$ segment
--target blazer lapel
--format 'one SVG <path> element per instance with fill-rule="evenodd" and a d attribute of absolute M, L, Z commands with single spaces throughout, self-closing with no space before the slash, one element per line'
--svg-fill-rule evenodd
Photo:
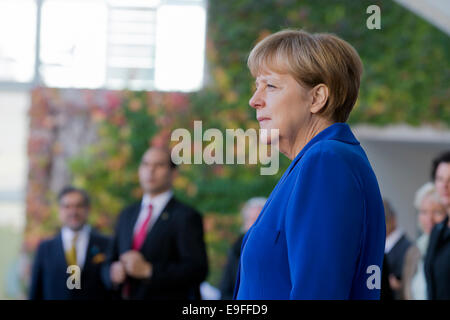
<path fill-rule="evenodd" d="M 55 241 L 56 246 L 55 255 L 55 263 L 60 266 L 65 270 L 67 269 L 67 262 L 64 249 L 62 237 L 62 232 L 59 232 L 56 238 L 56 243 Z"/>
<path fill-rule="evenodd" d="M 176 201 L 174 197 L 175 196 L 172 196 L 151 228 L 147 234 L 141 249 L 147 248 L 148 244 L 152 244 L 152 238 L 155 238 L 157 234 L 164 230 L 169 220 L 174 205 Z"/>
<path fill-rule="evenodd" d="M 134 228 L 138 218 L 141 208 L 142 204 L 142 200 L 135 208 L 133 208 L 130 215 L 130 219 L 127 219 L 128 223 L 125 228 L 125 238 L 127 242 L 125 247 L 131 249 L 134 235 Z"/>
<path fill-rule="evenodd" d="M 427 257 L 428 255 L 431 260 L 434 257 L 436 250 L 437 243 L 442 236 L 443 236 L 443 232 L 445 231 L 445 227 L 448 223 L 448 216 L 444 221 L 436 225 L 437 230 L 434 237 L 430 237 L 429 243 L 427 251 Z"/>
<path fill-rule="evenodd" d="M 95 241 L 93 239 L 94 235 L 93 232 L 95 231 L 91 230 L 90 229 L 89 236 L 88 245 L 86 251 L 84 264 L 82 268 L 81 267 L 82 271 L 90 270 L 89 269 L 89 268 L 91 264 L 91 255 Z"/>

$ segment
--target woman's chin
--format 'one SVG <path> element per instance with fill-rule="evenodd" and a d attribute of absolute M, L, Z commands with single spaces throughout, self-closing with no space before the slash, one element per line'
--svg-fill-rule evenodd
<path fill-rule="evenodd" d="M 262 143 L 268 145 L 277 145 L 279 140 L 279 130 L 277 129 L 269 128 L 265 128 L 261 127 L 260 132 L 259 139 L 260 143 Z"/>

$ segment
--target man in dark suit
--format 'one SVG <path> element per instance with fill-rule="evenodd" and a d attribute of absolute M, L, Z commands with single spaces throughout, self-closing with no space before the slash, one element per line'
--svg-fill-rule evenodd
<path fill-rule="evenodd" d="M 383 200 L 384 208 L 385 212 L 386 230 L 385 257 L 390 274 L 388 276 L 390 285 L 395 299 L 399 300 L 403 299 L 402 292 L 402 273 L 405 254 L 411 245 L 411 242 L 406 235 L 397 225 L 396 215 L 391 205 L 387 200 Z"/>
<path fill-rule="evenodd" d="M 450 300 L 450 151 L 446 151 L 433 160 L 431 177 L 434 182 L 442 203 L 446 209 L 447 215 L 443 221 L 435 225 L 430 235 L 429 243 L 425 259 L 425 267 L 424 267 L 427 284 L 428 299 L 433 300 Z"/>
<path fill-rule="evenodd" d="M 199 285 L 206 277 L 208 269 L 207 257 L 203 235 L 203 227 L 201 215 L 194 209 L 182 203 L 173 197 L 172 184 L 177 169 L 171 160 L 170 150 L 163 148 L 151 148 L 143 155 L 139 168 L 139 180 L 144 193 L 142 200 L 128 207 L 122 211 L 118 219 L 114 237 L 103 272 L 103 278 L 108 287 L 117 289 L 123 299 L 200 299 Z"/>
<path fill-rule="evenodd" d="M 110 240 L 96 232 L 87 224 L 90 202 L 87 193 L 83 190 L 72 187 L 65 187 L 58 196 L 59 206 L 59 214 L 62 225 L 61 231 L 52 239 L 42 241 L 37 250 L 32 271 L 32 275 L 29 298 L 35 300 L 73 300 L 96 299 L 108 299 L 111 295 L 101 281 L 101 266 L 106 257 L 105 253 Z"/>

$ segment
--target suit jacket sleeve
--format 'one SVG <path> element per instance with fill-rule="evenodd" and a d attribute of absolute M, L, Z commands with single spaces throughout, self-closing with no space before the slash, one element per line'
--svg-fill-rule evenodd
<path fill-rule="evenodd" d="M 285 218 L 285 224 L 288 258 L 292 284 L 290 299 L 347 299 L 350 293 L 355 272 L 363 234 L 364 216 L 364 201 L 360 185 L 349 166 L 339 154 L 320 146 L 304 156 L 302 166 L 296 171 L 297 179 L 290 197 Z"/>
<path fill-rule="evenodd" d="M 176 287 L 181 285 L 198 284 L 202 282 L 206 277 L 208 269 L 206 250 L 203 235 L 203 229 L 202 218 L 200 214 L 192 210 L 187 210 L 184 213 L 177 222 L 176 243 L 179 254 L 179 261 L 173 262 L 153 263 L 153 273 L 150 279 L 150 283 L 154 286 L 171 287 Z"/>
<path fill-rule="evenodd" d="M 29 293 L 29 300 L 43 300 L 43 289 L 42 284 L 43 268 L 42 263 L 44 251 L 43 244 L 42 242 L 38 247 L 34 260 L 31 277 L 31 281 Z"/>

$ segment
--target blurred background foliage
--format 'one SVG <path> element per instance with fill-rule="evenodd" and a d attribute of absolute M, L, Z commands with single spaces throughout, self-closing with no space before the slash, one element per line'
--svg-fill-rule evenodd
<path fill-rule="evenodd" d="M 390 123 L 429 124 L 436 126 L 450 126 L 450 44 L 447 36 L 429 24 L 392 1 L 314 0 L 229 0 L 225 1 L 211 0 L 209 4 L 206 52 L 209 81 L 202 90 L 190 94 L 174 93 L 163 94 L 125 91 L 121 93 L 119 107 L 97 117 L 99 137 L 98 143 L 85 149 L 83 153 L 70 161 L 75 185 L 88 189 L 93 201 L 92 222 L 101 229 L 110 232 L 121 208 L 141 198 L 137 175 L 137 168 L 142 154 L 148 146 L 166 144 L 174 128 L 187 128 L 193 134 L 193 120 L 203 120 L 203 130 L 216 127 L 225 133 L 225 128 L 258 128 L 254 110 L 247 105 L 255 83 L 246 66 L 246 59 L 251 48 L 264 37 L 283 28 L 302 28 L 312 32 L 328 32 L 336 34 L 351 43 L 359 52 L 365 67 L 358 101 L 349 122 L 382 125 Z M 218 285 L 228 248 L 238 235 L 241 221 L 238 213 L 243 202 L 254 196 L 268 196 L 290 162 L 282 155 L 278 175 L 260 176 L 260 165 L 181 165 L 175 184 L 176 195 L 184 201 L 194 206 L 203 213 L 210 264 L 209 282 Z M 381 30 L 368 30 L 366 8 L 373 3 L 381 7 Z"/>

